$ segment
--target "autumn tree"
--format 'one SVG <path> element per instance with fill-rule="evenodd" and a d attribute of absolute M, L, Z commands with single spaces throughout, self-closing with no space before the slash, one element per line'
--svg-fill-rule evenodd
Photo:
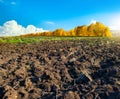
<path fill-rule="evenodd" d="M 103 24 L 99 22 L 95 22 L 97 23 L 91 23 L 93 24 L 89 25 L 87 31 L 88 31 L 88 35 L 91 36 L 103 36 L 101 37 L 106 36 L 111 37 L 112 35 L 108 27 L 107 27 Z"/>
<path fill-rule="evenodd" d="M 68 31 L 68 36 L 76 36 L 75 29 L 72 29 Z"/>
<path fill-rule="evenodd" d="M 65 31 L 63 30 L 65 29 L 58 29 L 52 32 L 53 37 L 54 36 L 67 36 L 67 32 Z"/>
<path fill-rule="evenodd" d="M 94 32 L 95 24 L 93 23 L 89 25 L 87 29 L 88 35 L 89 36 L 96 36 L 96 34 Z"/>
<path fill-rule="evenodd" d="M 87 26 L 80 26 L 76 27 L 74 31 L 75 31 L 76 36 L 88 36 L 87 31 Z"/>
<path fill-rule="evenodd" d="M 106 37 L 112 37 L 112 33 L 111 33 L 109 28 L 107 26 L 104 31 L 104 32 L 103 36 Z"/>

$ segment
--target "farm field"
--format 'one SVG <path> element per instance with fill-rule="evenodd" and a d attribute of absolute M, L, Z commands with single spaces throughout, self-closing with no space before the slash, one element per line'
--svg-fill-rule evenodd
<path fill-rule="evenodd" d="M 120 42 L 119 38 L 115 38 L 91 37 L 5 37 L 1 37 L 0 40 L 0 99 L 120 99 Z"/>

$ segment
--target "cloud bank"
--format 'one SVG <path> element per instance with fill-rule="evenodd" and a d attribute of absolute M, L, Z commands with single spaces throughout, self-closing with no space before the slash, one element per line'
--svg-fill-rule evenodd
<path fill-rule="evenodd" d="M 33 25 L 28 25 L 27 27 L 23 27 L 23 26 L 18 24 L 15 20 L 10 20 L 12 21 L 8 21 L 3 24 L 3 26 L 0 26 L 0 36 L 17 36 L 30 33 L 43 32 L 47 31 L 42 29 L 44 28 L 38 28 Z"/>

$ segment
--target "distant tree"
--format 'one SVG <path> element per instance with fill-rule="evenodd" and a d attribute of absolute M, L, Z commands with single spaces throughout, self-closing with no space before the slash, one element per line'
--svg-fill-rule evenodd
<path fill-rule="evenodd" d="M 63 30 L 65 29 L 58 29 L 52 32 L 53 37 L 54 36 L 67 36 L 67 32 L 65 31 Z"/>
<path fill-rule="evenodd" d="M 93 23 L 89 25 L 87 29 L 87 32 L 88 36 L 96 36 L 95 31 L 94 33 L 95 28 L 95 24 Z"/>
<path fill-rule="evenodd" d="M 105 37 L 112 37 L 112 34 L 109 28 L 107 26 L 104 31 L 105 31 L 103 35 Z"/>
<path fill-rule="evenodd" d="M 68 30 L 68 35 L 71 36 L 76 36 L 75 30 L 73 29 L 69 31 Z"/>
<path fill-rule="evenodd" d="M 87 26 L 79 26 L 75 28 L 75 32 L 76 36 L 88 36 L 87 31 Z"/>
<path fill-rule="evenodd" d="M 106 36 L 111 37 L 112 35 L 108 27 L 107 27 L 103 24 L 99 22 L 95 22 L 97 23 L 91 23 L 93 24 L 89 25 L 87 30 L 88 32 L 88 36 Z"/>

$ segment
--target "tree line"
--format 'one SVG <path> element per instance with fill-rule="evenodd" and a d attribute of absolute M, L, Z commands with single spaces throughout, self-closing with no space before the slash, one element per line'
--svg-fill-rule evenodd
<path fill-rule="evenodd" d="M 90 36 L 95 37 L 111 37 L 112 35 L 112 33 L 111 33 L 109 28 L 103 24 L 99 22 L 95 22 L 97 23 L 93 23 L 88 26 L 85 25 L 76 27 L 75 28 L 68 31 L 66 31 L 63 29 L 56 29 L 55 31 L 51 31 L 39 33 L 34 33 L 23 35 L 21 36 L 79 36 L 84 37 L 82 36 L 87 37 L 92 37 Z"/>

